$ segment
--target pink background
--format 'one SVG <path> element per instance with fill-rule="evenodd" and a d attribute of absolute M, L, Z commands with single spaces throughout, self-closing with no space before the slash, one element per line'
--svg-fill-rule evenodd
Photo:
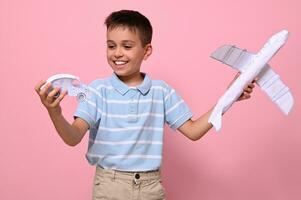
<path fill-rule="evenodd" d="M 143 64 L 142 70 L 148 72 L 153 79 L 164 79 L 181 94 L 197 117 L 214 105 L 236 73 L 230 68 L 209 58 L 210 53 L 223 44 L 235 44 L 256 53 L 272 34 L 285 28 L 291 32 L 288 42 L 270 63 L 290 88 L 295 98 L 294 108 L 288 117 L 284 116 L 259 88 L 256 88 L 251 100 L 238 103 L 224 116 L 222 131 L 218 134 L 212 129 L 207 135 L 197 142 L 191 142 L 179 133 L 175 134 L 166 126 L 163 171 L 163 179 L 168 199 L 177 200 L 187 199 L 191 200 L 242 199 L 246 200 L 287 199 L 294 200 L 301 199 L 301 142 L 300 75 L 301 71 L 300 40 L 301 32 L 300 13 L 301 3 L 297 0 L 214 1 L 210 0 L 177 2 L 173 1 L 108 1 L 94 0 L 90 1 L 68 0 L 0 0 L 0 41 L 1 107 L 0 111 L 1 129 L 0 152 L 0 200 L 26 199 L 31 200 L 64 200 L 68 199 L 77 200 L 90 199 L 94 167 L 89 166 L 84 157 L 87 147 L 87 134 L 81 144 L 73 148 L 64 144 L 55 131 L 47 114 L 34 90 L 35 83 L 57 73 L 70 73 L 81 77 L 82 82 L 87 83 L 98 77 L 105 77 L 112 74 L 105 57 L 105 28 L 103 24 L 104 18 L 112 11 L 123 9 L 132 9 L 140 11 L 151 20 L 154 30 L 153 44 L 154 52 L 148 61 Z M 65 116 L 71 121 L 76 104 L 75 99 L 68 97 L 62 104 Z"/>

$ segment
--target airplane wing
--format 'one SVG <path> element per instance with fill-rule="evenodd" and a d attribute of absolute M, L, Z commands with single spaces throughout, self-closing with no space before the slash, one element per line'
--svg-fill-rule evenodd
<path fill-rule="evenodd" d="M 294 103 L 294 100 L 289 88 L 283 83 L 278 74 L 274 72 L 268 64 L 266 65 L 260 74 L 259 73 L 258 79 L 256 82 L 260 87 L 269 97 L 274 103 L 276 103 L 283 113 L 287 115 L 290 111 Z M 249 52 L 245 49 L 241 49 L 235 46 L 231 45 L 224 45 L 219 48 L 211 54 L 211 57 L 225 64 L 230 66 L 235 69 L 240 71 L 242 74 L 245 70 L 244 68 L 251 59 L 252 60 L 255 55 L 253 53 Z"/>
<path fill-rule="evenodd" d="M 280 76 L 272 70 L 268 64 L 267 64 L 259 75 L 258 78 L 259 78 L 256 82 L 261 88 L 270 98 L 274 103 L 276 103 L 283 113 L 287 115 L 290 111 L 294 103 L 294 100 L 289 88 L 284 84 L 280 78 Z"/>
<path fill-rule="evenodd" d="M 254 54 L 249 52 L 245 49 L 241 49 L 235 46 L 231 45 L 225 45 L 220 47 L 210 55 L 212 56 L 211 57 L 235 69 L 241 71 L 239 72 L 244 72 L 244 68 L 242 67 L 246 66 L 251 59 L 252 61 L 253 56 L 255 56 Z"/>

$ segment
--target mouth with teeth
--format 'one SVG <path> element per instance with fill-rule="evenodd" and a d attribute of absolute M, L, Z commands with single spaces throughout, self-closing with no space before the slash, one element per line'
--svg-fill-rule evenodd
<path fill-rule="evenodd" d="M 116 60 L 117 61 L 113 61 L 115 65 L 119 68 L 121 68 L 125 66 L 126 63 L 127 65 L 128 61 L 124 61 Z"/>

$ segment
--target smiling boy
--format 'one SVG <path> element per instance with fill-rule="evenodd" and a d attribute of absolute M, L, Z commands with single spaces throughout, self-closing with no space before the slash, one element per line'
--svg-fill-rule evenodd
<path fill-rule="evenodd" d="M 67 93 L 63 91 L 58 98 L 54 97 L 60 88 L 54 88 L 51 92 L 47 93 L 52 86 L 48 83 L 42 90 L 41 87 L 46 81 L 39 82 L 35 88 L 48 112 L 58 133 L 67 145 L 75 146 L 80 143 L 86 132 L 90 129 L 88 151 L 86 155 L 88 162 L 92 165 L 96 165 L 93 190 L 93 199 L 165 199 L 164 191 L 161 181 L 160 169 L 162 158 L 163 136 L 163 127 L 166 122 L 173 130 L 178 130 L 191 140 L 199 140 L 212 126 L 208 121 L 212 109 L 196 120 L 192 120 L 192 113 L 187 105 L 172 87 L 160 80 L 152 80 L 147 74 L 140 71 L 141 63 L 151 55 L 152 51 L 151 41 L 152 37 L 152 27 L 148 19 L 137 11 L 121 10 L 110 14 L 105 21 L 107 28 L 107 60 L 113 71 L 112 75 L 104 79 L 98 79 L 92 82 L 89 86 L 92 94 L 85 100 L 79 103 L 74 115 L 75 119 L 71 125 L 63 116 L 60 102 Z M 249 98 L 255 84 L 251 83 L 245 90 L 239 100 Z"/>

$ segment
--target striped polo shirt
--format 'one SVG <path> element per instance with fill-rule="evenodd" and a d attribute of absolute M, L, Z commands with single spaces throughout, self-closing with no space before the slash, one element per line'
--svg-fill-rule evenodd
<path fill-rule="evenodd" d="M 151 80 L 147 74 L 143 73 L 144 78 L 142 83 L 135 87 L 130 87 L 121 81 L 114 72 L 110 77 L 93 81 L 89 86 L 89 94 L 86 99 L 80 102 L 75 112 L 74 116 L 79 117 L 87 122 L 90 130 L 88 150 L 86 156 L 88 162 L 92 165 L 97 165 L 107 169 L 112 169 L 124 171 L 147 171 L 159 169 L 161 165 L 162 158 L 163 134 L 165 121 L 174 131 L 193 116 L 187 105 L 174 89 L 161 80 Z"/>

